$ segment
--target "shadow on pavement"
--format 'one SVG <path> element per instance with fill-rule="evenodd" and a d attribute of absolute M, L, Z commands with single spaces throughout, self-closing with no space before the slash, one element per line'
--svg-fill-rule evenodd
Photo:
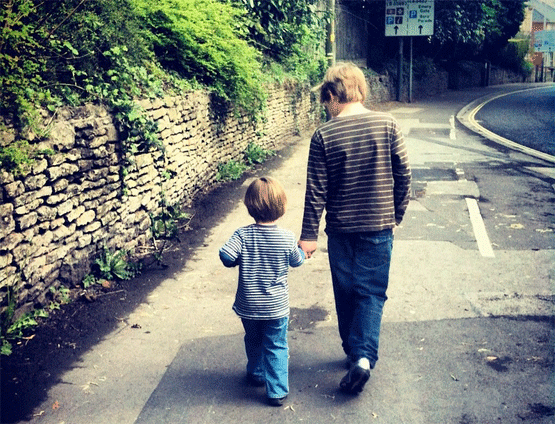
<path fill-rule="evenodd" d="M 290 395 L 286 404 L 280 408 L 266 407 L 264 388 L 249 387 L 244 383 L 245 359 L 242 334 L 192 340 L 183 345 L 141 413 L 135 424 L 188 422 L 203 423 L 276 423 L 291 422 L 330 423 L 334 422 L 367 423 L 379 418 L 381 423 L 451 423 L 520 422 L 549 423 L 555 414 L 551 392 L 554 364 L 554 324 L 551 318 L 537 319 L 533 317 L 518 319 L 500 317 L 400 323 L 383 323 L 381 359 L 363 393 L 358 396 L 343 395 L 338 389 L 338 383 L 346 371 L 336 328 L 331 326 L 313 328 L 309 331 L 290 331 Z M 518 388 L 529 387 L 525 392 Z"/>

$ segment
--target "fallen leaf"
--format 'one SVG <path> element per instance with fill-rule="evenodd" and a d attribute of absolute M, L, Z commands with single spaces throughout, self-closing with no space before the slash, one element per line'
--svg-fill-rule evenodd
<path fill-rule="evenodd" d="M 451 378 L 455 381 L 459 381 L 459 379 L 455 376 L 452 374 L 450 374 Z"/>
<path fill-rule="evenodd" d="M 497 356 L 495 356 L 491 355 L 493 356 L 488 356 L 487 355 L 486 360 L 490 362 L 495 361 L 499 359 Z"/>
<path fill-rule="evenodd" d="M 55 410 L 59 409 L 60 407 L 60 405 L 58 401 L 55 401 L 53 405 L 52 404 L 52 409 Z"/>
<path fill-rule="evenodd" d="M 42 415 L 46 412 L 44 410 L 40 411 L 40 412 L 33 415 L 33 416 L 38 417 L 42 416 Z"/>
<path fill-rule="evenodd" d="M 523 229 L 524 227 L 525 226 L 519 223 L 514 223 L 516 224 L 511 224 L 510 227 L 512 229 Z"/>
<path fill-rule="evenodd" d="M 377 414 L 374 412 L 372 412 L 372 415 L 374 419 L 378 418 L 378 414 Z"/>

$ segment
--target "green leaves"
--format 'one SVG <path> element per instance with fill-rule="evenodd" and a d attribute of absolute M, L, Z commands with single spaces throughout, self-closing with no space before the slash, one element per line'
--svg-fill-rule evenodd
<path fill-rule="evenodd" d="M 137 270 L 131 264 L 126 261 L 127 251 L 123 250 L 112 252 L 105 246 L 100 256 L 100 257 L 96 259 L 94 263 L 98 266 L 99 276 L 108 280 L 120 279 L 121 280 L 128 280 L 137 274 Z"/>
<path fill-rule="evenodd" d="M 221 181 L 226 182 L 233 181 L 239 179 L 248 168 L 248 167 L 245 163 L 233 160 L 227 161 L 229 162 L 219 164 L 217 173 L 215 177 L 216 181 Z"/>
<path fill-rule="evenodd" d="M 470 1 L 457 0 L 448 2 L 436 2 L 434 40 L 454 53 L 460 56 L 463 51 L 475 55 L 480 52 L 493 51 L 503 48 L 509 38 L 517 33 L 524 16 L 524 0 L 496 0 Z"/>
<path fill-rule="evenodd" d="M 250 36 L 254 45 L 263 52 L 266 57 L 283 67 L 286 73 L 291 73 L 294 78 L 315 83 L 321 79 L 325 68 L 325 60 L 323 54 L 322 42 L 325 37 L 324 25 L 326 16 L 317 13 L 315 0 L 242 0 L 245 7 L 251 19 L 248 23 Z"/>
<path fill-rule="evenodd" d="M 265 162 L 266 159 L 271 156 L 275 156 L 276 152 L 272 150 L 268 150 L 254 143 L 249 143 L 244 153 L 245 161 L 248 166 L 251 166 Z"/>
<path fill-rule="evenodd" d="M 265 54 L 280 62 L 295 52 L 296 46 L 303 37 L 303 25 L 314 29 L 318 28 L 316 16 L 313 7 L 317 1 L 310 0 L 242 0 L 250 15 L 257 17 L 251 28 L 251 36 L 259 43 Z"/>
<path fill-rule="evenodd" d="M 1 148 L 0 146 L 0 168 L 4 169 L 16 176 L 25 175 L 29 172 L 30 166 L 36 158 L 53 153 L 51 150 L 38 150 L 32 146 L 25 140 L 20 140 Z"/>
<path fill-rule="evenodd" d="M 181 77 L 200 82 L 205 85 L 224 101 L 233 103 L 248 113 L 254 114 L 261 109 L 265 99 L 265 92 L 262 86 L 263 76 L 261 69 L 261 57 L 255 48 L 249 45 L 246 40 L 245 12 L 230 3 L 225 3 L 214 0 L 162 0 L 155 2 L 144 0 L 137 0 L 137 10 L 150 34 L 152 48 L 161 64 L 166 68 L 177 72 Z"/>
<path fill-rule="evenodd" d="M 0 313 L 0 355 L 11 355 L 12 351 L 12 342 L 23 338 L 26 331 L 39 324 L 37 319 L 48 317 L 48 313 L 42 309 L 32 310 L 16 318 L 15 310 L 17 301 L 17 290 L 12 286 L 7 286 L 7 305 Z"/>

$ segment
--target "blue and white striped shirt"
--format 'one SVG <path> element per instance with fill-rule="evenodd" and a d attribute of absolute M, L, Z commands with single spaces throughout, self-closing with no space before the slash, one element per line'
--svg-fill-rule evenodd
<path fill-rule="evenodd" d="M 242 318 L 260 320 L 278 319 L 289 315 L 289 290 L 287 281 L 288 267 L 299 267 L 304 262 L 304 252 L 298 248 L 296 239 L 293 232 L 280 228 L 276 225 L 265 225 L 254 224 L 237 229 L 220 250 L 219 254 L 223 264 L 227 267 L 239 266 L 239 281 L 233 310 Z"/>

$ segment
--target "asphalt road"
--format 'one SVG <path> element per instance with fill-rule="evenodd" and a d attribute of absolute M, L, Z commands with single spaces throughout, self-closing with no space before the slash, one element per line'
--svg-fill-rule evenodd
<path fill-rule="evenodd" d="M 476 120 L 487 129 L 499 135 L 522 145 L 550 154 L 555 156 L 555 85 L 537 89 L 520 91 L 493 99 L 483 106 L 476 115 Z"/>
<path fill-rule="evenodd" d="M 553 423 L 555 419 L 553 391 L 555 363 L 554 291 L 555 275 L 554 164 L 495 143 L 463 127 L 453 118 L 462 108 L 477 99 L 499 93 L 499 87 L 455 92 L 408 104 L 390 104 L 388 109 L 398 120 L 405 134 L 415 180 L 411 200 L 403 223 L 396 231 L 388 296 L 383 315 L 380 358 L 363 393 L 355 397 L 343 395 L 337 386 L 346 369 L 338 335 L 323 225 L 316 254 L 302 266 L 291 270 L 289 282 L 291 302 L 290 353 L 290 396 L 283 408 L 266 407 L 264 390 L 244 386 L 245 362 L 242 325 L 231 309 L 236 287 L 236 270 L 222 267 L 217 251 L 237 227 L 251 222 L 241 198 L 252 176 L 270 175 L 283 182 L 290 204 L 279 224 L 298 233 L 301 225 L 309 134 L 293 141 L 270 162 L 238 182 L 222 201 L 228 206 L 200 244 L 178 269 L 144 273 L 141 278 L 156 281 L 155 287 L 143 303 L 126 317 L 118 317 L 116 330 L 104 335 L 94 347 L 77 358 L 50 388 L 27 421 L 33 424 L 75 424 L 280 423 L 416 424 Z M 191 231 L 201 231 L 192 220 Z M 502 87 L 504 92 L 518 87 Z"/>

